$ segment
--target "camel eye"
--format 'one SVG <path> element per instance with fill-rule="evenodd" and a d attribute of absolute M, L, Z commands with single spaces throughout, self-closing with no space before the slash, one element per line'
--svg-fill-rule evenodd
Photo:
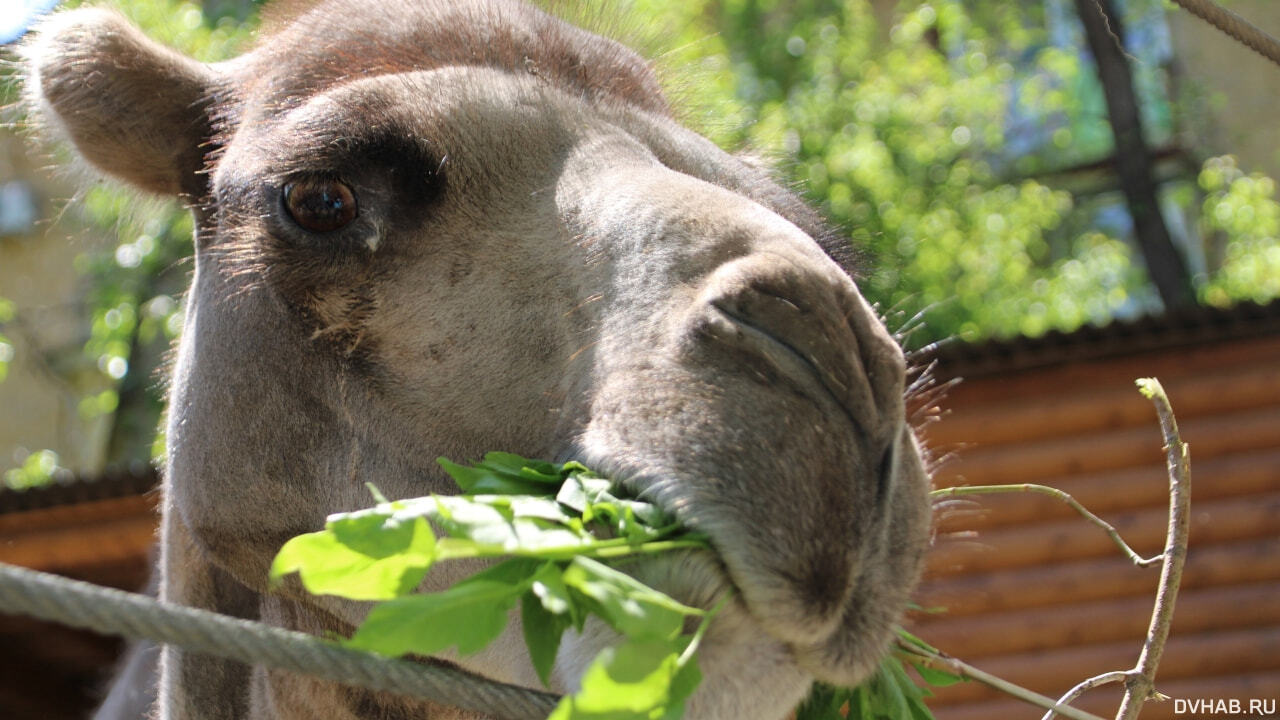
<path fill-rule="evenodd" d="M 335 180 L 317 178 L 295 181 L 285 186 L 283 193 L 284 204 L 291 217 L 299 226 L 308 231 L 318 233 L 331 232 L 347 226 L 358 216 L 358 209 L 355 195 L 347 185 Z"/>

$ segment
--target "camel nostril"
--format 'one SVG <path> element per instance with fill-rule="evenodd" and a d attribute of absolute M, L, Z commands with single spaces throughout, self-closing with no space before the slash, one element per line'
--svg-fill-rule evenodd
<path fill-rule="evenodd" d="M 897 470 L 897 442 L 896 438 L 890 441 L 882 454 L 877 467 L 876 503 L 879 507 L 887 500 L 892 482 Z"/>
<path fill-rule="evenodd" d="M 861 342 L 845 315 L 851 300 L 842 295 L 856 292 L 846 278 L 826 277 L 819 268 L 769 255 L 755 255 L 737 259 L 719 268 L 710 277 L 692 313 L 693 335 L 737 354 L 740 362 L 765 366 L 758 375 L 771 383 L 781 375 L 817 402 L 828 398 L 857 426 L 870 434 L 881 435 L 883 420 L 863 364 Z"/>

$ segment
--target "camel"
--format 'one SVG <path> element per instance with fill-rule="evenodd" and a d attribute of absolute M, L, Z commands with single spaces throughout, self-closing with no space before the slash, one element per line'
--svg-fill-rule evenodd
<path fill-rule="evenodd" d="M 89 8 L 54 14 L 24 48 L 29 104 L 92 166 L 147 193 L 182 198 L 196 217 L 195 267 L 170 380 L 161 526 L 160 595 L 165 600 L 315 633 L 352 631 L 368 605 L 268 585 L 268 565 L 286 539 L 321 527 L 327 514 L 369 506 L 368 481 L 392 498 L 458 491 L 433 460 L 478 458 L 489 449 L 585 462 L 709 536 L 716 551 L 655 556 L 623 569 L 685 602 L 708 608 L 732 587 L 734 598 L 710 628 L 699 657 L 705 679 L 689 702 L 686 717 L 705 720 L 784 718 L 815 680 L 855 685 L 877 668 L 918 577 L 930 527 L 927 473 L 904 410 L 905 356 L 837 258 L 846 240 L 758 164 L 722 150 L 679 123 L 650 63 L 626 47 L 517 0 L 330 0 L 278 8 L 253 50 L 224 63 L 202 64 L 151 41 L 115 12 Z M 452 709 L 166 648 L 161 652 L 156 716 L 164 720 L 471 717 Z M 539 688 L 515 619 L 500 640 L 476 655 L 433 658 L 497 680 Z M 565 638 L 552 675 L 555 690 L 570 692 L 590 659 L 613 638 L 591 627 Z M 440 589 L 478 568 L 461 564 L 432 571 L 422 589 Z"/>

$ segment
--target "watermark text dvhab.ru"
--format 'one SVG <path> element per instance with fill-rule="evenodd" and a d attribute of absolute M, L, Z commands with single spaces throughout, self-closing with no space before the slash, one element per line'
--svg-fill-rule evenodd
<path fill-rule="evenodd" d="M 1262 699 L 1258 698 L 1173 698 L 1174 715 L 1197 718 L 1206 717 L 1243 716 L 1253 718 L 1280 718 L 1277 709 L 1277 698 Z"/>

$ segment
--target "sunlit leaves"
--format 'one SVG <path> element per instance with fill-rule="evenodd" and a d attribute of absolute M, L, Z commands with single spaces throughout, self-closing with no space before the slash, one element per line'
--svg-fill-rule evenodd
<path fill-rule="evenodd" d="M 1225 305 L 1236 300 L 1252 300 L 1261 302 L 1280 296 L 1280 205 L 1277 201 L 1275 180 L 1259 174 L 1244 174 L 1231 155 L 1207 160 L 1199 176 L 1200 187 L 1206 192 L 1201 223 L 1204 234 L 1221 242 L 1210 256 L 1217 268 L 1202 290 L 1202 298 L 1212 305 Z"/>
<path fill-rule="evenodd" d="M 46 449 L 28 454 L 20 466 L 6 471 L 4 475 L 4 485 L 10 488 L 20 490 L 48 484 L 59 471 L 65 472 L 59 465 L 59 455 L 52 450 Z"/>
<path fill-rule="evenodd" d="M 548 564 L 541 567 L 530 579 L 529 591 L 521 597 L 522 629 L 534 668 L 544 685 L 550 685 L 550 676 L 564 631 L 571 627 L 581 630 L 584 620 L 581 608 L 575 603 L 561 576 L 562 570 L 556 565 Z"/>
<path fill-rule="evenodd" d="M 9 363 L 14 359 L 14 347 L 3 333 L 0 333 L 0 383 L 4 380 L 7 375 Z M 16 308 L 12 302 L 0 296 L 0 327 L 13 320 L 16 313 Z"/>
<path fill-rule="evenodd" d="M 478 652 L 504 633 L 517 606 L 531 662 L 540 680 L 549 686 L 564 632 L 582 632 L 590 617 L 610 628 L 619 639 L 590 662 L 576 693 L 564 698 L 550 717 L 554 720 L 679 720 L 686 701 L 701 681 L 695 653 L 726 596 L 710 611 L 685 605 L 600 560 L 660 552 L 679 547 L 710 551 L 707 541 L 679 526 L 651 505 L 626 496 L 619 488 L 575 462 L 559 465 L 493 452 L 469 466 L 439 461 L 461 488 L 517 491 L 536 486 L 541 494 L 485 494 L 384 501 L 372 509 L 330 516 L 323 531 L 295 537 L 282 548 L 271 568 L 273 583 L 295 571 L 309 592 L 378 601 L 347 645 L 391 656 L 428 655 L 452 649 L 464 656 Z M 847 708 L 851 717 L 932 720 L 922 701 L 927 692 L 917 687 L 898 660 L 890 656 L 867 684 L 855 690 L 816 686 L 797 716 L 798 720 L 835 720 Z M 414 592 L 434 563 L 456 558 L 489 558 L 502 560 L 440 592 Z M 916 671 L 930 684 L 947 685 L 959 678 L 918 665 Z M 929 649 L 923 642 L 900 630 L 903 639 Z M 688 621 L 698 621 L 692 635 L 684 630 Z"/>
<path fill-rule="evenodd" d="M 81 389 L 83 396 L 77 410 L 86 422 L 114 413 L 113 447 L 107 448 L 109 462 L 147 461 L 152 459 L 152 439 L 161 409 L 161 384 L 153 382 L 155 371 L 182 325 L 179 297 L 190 268 L 181 262 L 191 254 L 192 222 L 190 212 L 176 203 L 140 202 L 136 195 L 105 183 L 89 187 L 76 207 L 86 224 L 119 240 L 113 247 L 79 256 L 75 268 L 91 280 L 87 298 L 90 333 L 83 349 L 87 360 L 98 369 L 101 378 Z M 247 43 L 255 23 L 206 16 L 198 2 L 170 0 L 113 0 L 112 7 L 123 13 L 152 38 L 205 62 L 230 58 Z M 8 345 L 0 338 L 0 357 Z M 0 374 L 6 365 L 0 360 Z"/>
<path fill-rule="evenodd" d="M 648 639 L 628 639 L 619 645 L 603 650 L 586 670 L 578 693 L 565 699 L 550 716 L 548 720 L 654 720 L 679 718 L 682 714 L 682 703 L 702 679 L 692 656 L 683 661 L 680 653 L 674 651 L 669 643 Z"/>
<path fill-rule="evenodd" d="M 685 616 L 702 616 L 704 611 L 686 606 L 618 571 L 586 557 L 579 556 L 573 559 L 562 575 L 562 581 L 565 586 L 590 602 L 585 603 L 590 610 L 606 620 L 610 626 L 627 637 L 671 640 L 679 633 Z"/>
<path fill-rule="evenodd" d="M 214 19 L 206 16 L 200 3 L 187 0 L 113 0 L 112 6 L 141 27 L 154 39 L 204 62 L 224 60 L 233 55 L 245 44 L 257 21 L 242 23 L 228 17 Z M 69 7 L 81 3 L 67 3 Z"/>
<path fill-rule="evenodd" d="M 464 656 L 478 652 L 502 634 L 518 604 L 532 663 L 543 683 L 549 683 L 564 631 L 582 631 L 588 615 L 596 617 L 619 636 L 621 644 L 596 658 L 578 694 L 566 699 L 556 712 L 560 718 L 677 718 L 699 678 L 693 652 L 711 614 L 685 605 L 596 560 L 684 548 L 708 550 L 705 540 L 683 529 L 652 505 L 620 494 L 613 484 L 574 462 L 556 465 L 504 453 L 488 453 L 481 462 L 463 466 L 441 459 L 440 463 L 464 491 L 474 494 L 383 502 L 368 510 L 330 515 L 323 531 L 292 538 L 279 552 L 270 570 L 274 583 L 295 572 L 308 592 L 378 601 L 348 644 L 387 655 L 428 655 L 452 648 Z M 440 592 L 413 593 L 435 562 L 462 558 L 507 559 Z M 702 620 L 698 634 L 683 633 L 686 617 Z"/>
<path fill-rule="evenodd" d="M 411 653 L 428 655 L 453 646 L 464 656 L 478 652 L 499 636 L 508 623 L 511 608 L 529 591 L 533 575 L 544 567 L 529 559 L 512 559 L 466 579 L 441 592 L 409 595 L 376 605 L 349 642 L 351 646 L 393 656 Z"/>
<path fill-rule="evenodd" d="M 296 571 L 308 591 L 317 594 L 332 594 L 360 600 L 378 600 L 398 597 L 414 590 L 436 559 L 436 539 L 425 519 L 419 517 L 401 521 L 395 517 L 374 513 L 355 513 L 331 518 L 324 531 L 297 536 L 286 543 L 276 556 L 270 571 L 274 579 Z"/>

